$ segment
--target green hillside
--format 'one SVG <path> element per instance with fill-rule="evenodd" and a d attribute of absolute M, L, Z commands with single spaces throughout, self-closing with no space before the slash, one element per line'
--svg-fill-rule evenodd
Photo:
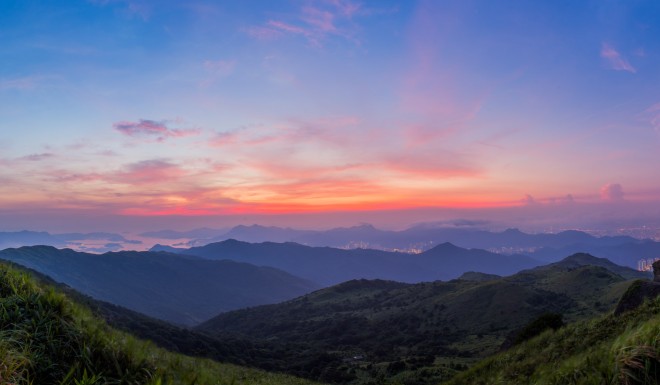
<path fill-rule="evenodd" d="M 445 385 L 455 385 L 538 384 L 536 385 L 596 384 L 655 385 L 660 383 L 660 296 L 632 311 L 618 316 L 611 314 L 588 321 L 578 322 L 555 331 L 550 330 L 506 352 L 487 358 L 469 370 L 460 374 Z"/>
<path fill-rule="evenodd" d="M 145 384 L 159 385 L 170 384 L 231 384 L 294 385 L 313 384 L 308 381 L 287 376 L 174 354 L 111 328 L 97 318 L 85 307 L 75 303 L 62 293 L 19 270 L 2 263 L 0 269 L 0 383 L 19 385 L 29 384 L 36 385 Z"/>
<path fill-rule="evenodd" d="M 608 269 L 617 270 L 619 266 L 591 266 L 600 262 L 592 256 L 579 255 L 569 257 L 558 263 L 525 271 L 508 277 L 482 280 L 459 280 L 409 284 L 384 281 L 355 280 L 321 290 L 287 302 L 224 313 L 200 325 L 197 330 L 222 338 L 233 337 L 250 338 L 268 346 L 269 350 L 282 351 L 283 365 L 272 362 L 270 368 L 328 382 L 364 384 L 430 384 L 451 378 L 455 373 L 498 351 L 513 334 L 544 313 L 560 313 L 567 322 L 590 318 L 612 309 L 631 281 Z M 632 269 L 622 268 L 621 273 L 632 274 Z"/>

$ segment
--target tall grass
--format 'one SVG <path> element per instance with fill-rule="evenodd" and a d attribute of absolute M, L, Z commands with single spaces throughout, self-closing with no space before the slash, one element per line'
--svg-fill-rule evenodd
<path fill-rule="evenodd" d="M 304 385 L 312 382 L 291 377 L 174 354 L 111 328 L 102 321 L 94 317 L 88 309 L 73 302 L 64 295 L 37 282 L 28 275 L 4 264 L 0 264 L 0 384 L 25 385 L 50 385 L 136 384 L 158 385 L 199 384 L 236 385 L 247 384 L 270 385 Z"/>
<path fill-rule="evenodd" d="M 660 297 L 645 303 L 636 310 L 617 316 L 611 314 L 589 321 L 576 323 L 562 328 L 556 331 L 549 330 L 534 338 L 508 351 L 486 359 L 468 371 L 459 375 L 447 383 L 452 385 L 467 384 L 527 384 L 550 385 L 578 384 L 583 385 L 655 385 L 660 384 Z"/>

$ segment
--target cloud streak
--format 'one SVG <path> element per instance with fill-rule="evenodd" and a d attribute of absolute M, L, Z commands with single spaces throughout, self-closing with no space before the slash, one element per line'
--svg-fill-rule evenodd
<path fill-rule="evenodd" d="M 609 43 L 603 42 L 601 46 L 600 56 L 604 59 L 610 68 L 617 71 L 624 71 L 632 73 L 636 73 L 637 71 L 635 67 L 634 67 L 612 46 Z"/>
<path fill-rule="evenodd" d="M 196 128 L 186 129 L 177 129 L 168 127 L 168 121 L 158 121 L 145 119 L 141 119 L 137 121 L 122 121 L 114 123 L 113 126 L 115 130 L 123 134 L 131 137 L 154 138 L 158 141 L 163 141 L 168 138 L 178 138 L 197 135 L 201 134 L 201 130 Z"/>
<path fill-rule="evenodd" d="M 362 5 L 346 0 L 332 0 L 330 1 L 320 2 L 302 7 L 298 13 L 286 16 L 281 19 L 271 19 L 262 25 L 253 26 L 245 29 L 246 34 L 258 40 L 268 41 L 287 36 L 299 36 L 305 38 L 310 45 L 319 49 L 330 36 L 336 36 L 357 43 L 354 37 L 354 16 L 361 15 Z M 369 14 L 365 11 L 364 15 Z"/>

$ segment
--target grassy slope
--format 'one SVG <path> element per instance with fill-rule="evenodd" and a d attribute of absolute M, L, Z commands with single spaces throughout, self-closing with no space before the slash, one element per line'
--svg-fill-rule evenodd
<path fill-rule="evenodd" d="M 539 336 L 508 351 L 486 359 L 466 372 L 460 374 L 445 384 L 452 385 L 536 384 L 541 385 L 588 384 L 658 384 L 660 380 L 660 296 L 635 310 L 618 316 L 611 314 L 588 321 L 578 322 L 555 331 L 549 330 Z"/>
<path fill-rule="evenodd" d="M 88 309 L 73 302 L 63 294 L 46 285 L 39 283 L 28 275 L 4 264 L 0 265 L 0 383 L 45 385 L 52 384 L 192 384 L 311 384 L 311 382 L 287 376 L 173 354 L 111 328 L 90 313 Z"/>

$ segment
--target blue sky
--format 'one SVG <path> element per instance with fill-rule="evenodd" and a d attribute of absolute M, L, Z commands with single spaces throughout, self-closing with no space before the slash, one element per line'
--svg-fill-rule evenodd
<path fill-rule="evenodd" d="M 654 1 L 360 1 L 338 0 L 300 1 L 98 1 L 2 1 L 0 10 L 0 216 L 25 219 L 6 226 L 37 227 L 44 222 L 73 228 L 85 218 L 105 218 L 109 224 L 138 221 L 165 228 L 184 216 L 186 225 L 264 220 L 310 226 L 310 214 L 319 224 L 376 221 L 393 224 L 403 213 L 408 223 L 443 216 L 498 216 L 511 221 L 540 217 L 565 217 L 565 212 L 614 221 L 623 215 L 656 218 L 660 213 L 660 181 L 658 177 L 660 130 L 660 4 Z"/>

